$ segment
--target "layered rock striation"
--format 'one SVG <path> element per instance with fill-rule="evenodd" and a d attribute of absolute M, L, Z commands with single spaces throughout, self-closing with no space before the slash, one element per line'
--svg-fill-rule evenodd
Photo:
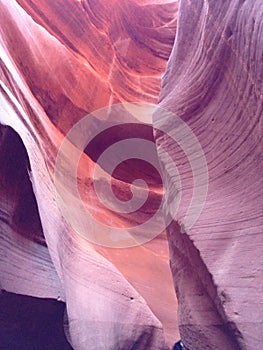
<path fill-rule="evenodd" d="M 1 231 L 0 272 L 1 288 L 11 292 L 45 298 L 55 298 L 66 302 L 66 318 L 68 325 L 68 338 L 74 349 L 158 349 L 164 349 L 178 338 L 176 318 L 176 301 L 169 272 L 166 238 L 162 236 L 157 243 L 120 252 L 93 244 L 75 232 L 64 216 L 58 203 L 55 185 L 55 165 L 58 152 L 65 135 L 73 125 L 89 113 L 118 102 L 134 101 L 139 102 L 157 102 L 160 80 L 172 47 L 175 33 L 177 4 L 136 1 L 69 1 L 1 1 L 1 116 L 1 203 Z M 90 151 L 83 154 L 79 168 L 79 191 L 88 207 L 98 220 L 121 222 L 124 227 L 129 223 L 126 216 L 117 216 L 97 204 L 92 183 L 92 172 L 95 164 L 96 148 L 105 141 L 101 137 Z M 114 185 L 125 198 L 130 185 L 126 180 L 129 169 L 113 180 Z M 99 236 L 104 226 L 98 224 L 94 234 Z M 91 128 L 101 121 L 91 116 Z M 77 209 L 72 201 L 69 211 L 74 215 Z M 159 195 L 154 188 L 150 194 L 158 201 Z M 147 131 L 147 137 L 153 140 L 151 126 Z M 138 220 L 146 214 L 142 210 L 138 215 Z M 92 229 L 94 220 L 87 224 Z"/>
<path fill-rule="evenodd" d="M 262 25 L 263 6 L 261 1 L 182 0 L 178 2 L 155 0 L 56 0 L 12 0 L 0 2 L 0 41 L 1 45 L 0 78 L 0 127 L 0 288 L 14 293 L 66 301 L 65 326 L 68 339 L 74 349 L 142 349 L 166 349 L 179 339 L 176 314 L 177 308 L 169 267 L 169 259 L 178 302 L 179 331 L 186 349 L 260 350 L 263 339 L 262 268 L 262 162 L 263 58 Z M 140 203 L 146 197 L 146 203 L 132 213 L 118 212 L 98 201 L 96 188 L 100 189 L 108 201 L 106 183 L 110 177 L 111 190 L 120 202 L 128 202 L 135 196 Z M 115 144 L 132 139 L 148 141 L 134 148 L 139 159 L 122 160 L 122 146 L 101 166 L 100 155 Z M 169 245 L 168 251 L 165 232 L 156 238 L 141 224 L 153 216 L 160 207 Z M 85 132 L 94 136 L 88 146 L 67 133 L 83 119 L 86 125 L 77 129 L 81 140 Z M 156 167 L 145 163 L 144 156 L 147 152 Z M 57 188 L 63 192 L 67 201 L 62 206 Z M 91 216 L 77 215 L 84 207 Z M 158 108 L 146 107 L 144 103 L 158 103 Z M 139 228 L 133 235 L 129 234 L 131 225 Z M 134 181 L 139 178 L 144 180 L 148 187 Z M 121 228 L 119 237 L 115 232 L 112 228 Z M 149 118 L 149 111 L 153 111 L 153 124 Z M 119 164 L 111 174 L 112 163 Z M 77 170 L 70 167 L 77 159 Z M 147 143 L 155 144 L 148 152 Z M 76 228 L 85 227 L 83 235 Z M 95 170 L 99 163 L 98 176 Z"/>
<path fill-rule="evenodd" d="M 262 272 L 262 210 L 262 143 L 263 79 L 262 58 L 263 48 L 262 23 L 263 7 L 261 1 L 180 1 L 177 35 L 162 84 L 160 96 L 160 106 L 174 114 L 155 114 L 154 127 L 169 127 L 172 135 L 181 131 L 175 115 L 181 118 L 190 128 L 199 141 L 206 158 L 206 166 L 199 160 L 199 176 L 193 176 L 193 168 L 189 167 L 193 155 L 200 156 L 197 148 L 183 155 L 174 148 L 172 139 L 157 132 L 156 137 L 158 152 L 167 183 L 168 200 L 165 207 L 166 220 L 174 219 L 167 229 L 170 251 L 172 271 L 179 304 L 179 328 L 185 346 L 190 349 L 260 349 L 263 340 L 262 325 L 263 305 L 261 299 L 263 285 Z M 201 215 L 192 227 L 184 229 L 187 207 L 193 195 L 201 197 L 200 193 L 206 190 L 203 181 L 206 177 L 205 173 L 209 175 L 207 195 Z M 176 189 L 182 192 L 182 197 L 188 199 L 182 202 L 175 216 L 172 200 L 176 194 Z M 180 186 L 176 172 L 176 165 L 180 172 L 182 187 Z M 163 150 L 170 150 L 171 160 Z M 182 169 L 181 164 L 186 164 Z"/>

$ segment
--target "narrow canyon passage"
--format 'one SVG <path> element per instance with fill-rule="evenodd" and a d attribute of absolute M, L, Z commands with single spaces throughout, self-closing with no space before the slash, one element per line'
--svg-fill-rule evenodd
<path fill-rule="evenodd" d="M 181 339 L 176 349 L 197 350 L 261 350 L 263 339 L 263 262 L 262 247 L 263 209 L 262 202 L 263 24 L 263 4 L 260 0 L 71 0 L 0 0 L 0 288 L 0 334 L 4 336 L 3 350 L 27 349 L 46 350 L 170 350 Z"/>

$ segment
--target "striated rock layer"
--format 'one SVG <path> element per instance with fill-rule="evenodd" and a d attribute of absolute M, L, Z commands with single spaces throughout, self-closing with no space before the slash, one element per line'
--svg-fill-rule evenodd
<path fill-rule="evenodd" d="M 0 4 L 1 37 L 0 85 L 1 121 L 0 138 L 0 288 L 16 293 L 66 301 L 65 319 L 68 324 L 68 337 L 74 349 L 155 350 L 166 349 L 179 339 L 176 314 L 177 306 L 168 267 L 168 253 L 164 234 L 142 246 L 128 249 L 114 249 L 91 243 L 73 230 L 58 203 L 55 185 L 55 167 L 58 151 L 69 129 L 88 114 L 88 129 L 95 133 L 97 127 L 106 126 L 109 130 L 96 136 L 82 155 L 77 170 L 77 188 L 86 207 L 96 220 L 88 222 L 88 230 L 92 237 L 106 237 L 108 224 L 118 225 L 125 234 L 131 224 L 137 225 L 149 218 L 160 204 L 163 193 L 161 179 L 151 167 L 134 160 L 126 161 L 126 167 L 119 166 L 111 177 L 111 184 L 119 200 L 126 201 L 132 197 L 131 183 L 141 176 L 149 186 L 147 194 L 148 206 L 143 206 L 131 215 L 115 213 L 98 202 L 95 191 L 94 170 L 101 151 L 124 138 L 138 137 L 148 141 L 154 141 L 152 130 L 144 115 L 114 113 L 114 104 L 127 101 L 156 103 L 160 92 L 159 106 L 169 113 L 157 109 L 153 116 L 157 149 L 151 156 L 158 163 L 159 156 L 166 193 L 163 210 L 167 226 L 172 274 L 179 303 L 179 328 L 186 349 L 261 349 L 263 340 L 262 267 L 262 167 L 263 47 L 262 24 L 263 6 L 261 1 L 219 0 L 181 0 L 176 38 L 173 48 L 177 11 L 177 2 L 156 0 L 42 0 L 2 0 Z M 77 145 L 73 142 L 64 156 L 58 178 L 62 185 L 71 183 L 67 166 L 76 156 Z M 67 195 L 71 200 L 68 211 L 77 222 L 78 200 L 70 187 L 65 186 Z M 100 171 L 99 186 L 104 187 L 103 179 L 111 164 L 107 163 Z M 93 112 L 104 106 L 109 107 L 101 118 Z M 146 190 L 139 186 L 138 199 L 144 198 Z M 110 125 L 121 121 L 127 124 L 113 129 Z M 138 235 L 149 238 L 151 233 L 141 230 Z M 191 222 L 192 217 L 199 209 L 202 213 Z M 166 68 L 160 91 L 160 82 Z M 110 160 L 115 162 L 119 153 Z"/>
<path fill-rule="evenodd" d="M 168 127 L 172 135 L 177 133 L 180 126 L 176 120 L 175 114 L 188 124 L 200 142 L 206 158 L 209 178 L 207 196 L 204 208 L 197 222 L 189 229 L 184 230 L 184 224 L 187 201 L 183 201 L 174 220 L 167 229 L 170 249 L 171 267 L 179 303 L 179 327 L 183 342 L 188 349 L 261 349 L 263 340 L 263 305 L 262 301 L 263 281 L 262 229 L 263 224 L 262 179 L 262 123 L 263 101 L 263 70 L 262 66 L 263 48 L 263 5 L 262 1 L 180 0 L 177 35 L 162 84 L 160 99 L 160 106 L 174 113 L 165 115 L 156 113 L 154 123 L 155 128 Z M 165 209 L 166 220 L 170 222 L 174 209 L 172 202 L 177 190 L 182 192 L 183 198 L 191 198 L 195 185 L 197 190 L 201 183 L 195 182 L 190 167 L 181 169 L 180 175 L 183 186 L 181 190 L 175 170 L 176 166 L 189 162 L 173 145 L 172 139 L 156 131 L 156 138 L 160 160 L 167 184 L 168 199 Z M 170 159 L 164 149 L 169 150 Z M 192 154 L 198 151 L 192 148 Z M 205 167 L 199 171 L 206 172 Z"/>
<path fill-rule="evenodd" d="M 11 292 L 47 298 L 56 298 L 66 302 L 69 331 L 68 337 L 74 349 L 80 350 L 93 349 L 167 349 L 179 336 L 177 329 L 176 302 L 169 272 L 168 253 L 164 235 L 143 247 L 118 251 L 94 245 L 78 235 L 64 218 L 58 205 L 54 182 L 54 166 L 59 147 L 67 131 L 85 115 L 99 108 L 126 101 L 154 102 L 158 99 L 160 80 L 170 53 L 175 34 L 177 4 L 169 1 L 165 3 L 158 1 L 75 1 L 71 0 L 51 1 L 4 1 L 0 2 L 0 34 L 1 54 L 0 69 L 1 137 L 0 142 L 1 162 L 0 177 L 1 181 L 0 226 L 0 287 Z M 114 216 L 96 203 L 91 176 L 96 154 L 86 152 L 81 159 L 78 177 L 79 190 L 87 206 L 99 219 L 121 223 L 125 229 L 128 220 L 126 216 Z M 126 178 L 132 170 L 128 170 L 112 180 L 114 185 L 125 198 L 130 194 L 130 183 L 126 183 Z M 149 192 L 155 203 L 160 200 L 160 184 L 153 182 Z M 139 222 L 148 212 L 141 211 L 132 218 Z M 147 128 L 148 138 L 153 140 L 152 129 Z M 74 214 L 77 210 L 72 203 L 69 210 Z M 100 121 L 90 118 L 92 126 Z M 134 131 L 144 136 L 144 129 Z M 148 169 L 145 177 L 149 179 Z"/>

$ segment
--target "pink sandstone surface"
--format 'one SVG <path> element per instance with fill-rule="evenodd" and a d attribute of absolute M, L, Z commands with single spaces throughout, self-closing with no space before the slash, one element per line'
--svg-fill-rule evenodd
<path fill-rule="evenodd" d="M 176 311 L 177 305 L 169 269 L 168 249 L 164 235 L 142 247 L 117 251 L 93 245 L 75 233 L 65 220 L 57 203 L 54 182 L 54 169 L 57 152 L 63 138 L 70 127 L 89 112 L 117 102 L 130 101 L 157 102 L 161 77 L 171 50 L 175 33 L 177 4 L 163 4 L 125 1 L 109 5 L 108 1 L 95 2 L 61 1 L 1 1 L 1 123 L 5 125 L 1 127 L 1 287 L 7 291 L 40 297 L 53 298 L 66 301 L 70 341 L 75 349 L 127 349 L 138 348 L 165 349 L 179 338 Z M 85 155 L 81 178 L 90 177 L 87 169 L 93 166 L 93 160 Z M 99 207 L 94 209 L 98 216 L 110 219 L 109 214 Z M 116 184 L 126 192 L 125 176 L 123 181 Z M 88 198 L 90 206 L 94 205 L 94 197 Z M 84 192 L 84 179 L 80 185 Z"/>
<path fill-rule="evenodd" d="M 176 1 L 146 0 L 31 0 L 1 0 L 0 5 L 0 77 L 0 161 L 0 287 L 10 292 L 43 298 L 53 298 L 66 302 L 67 337 L 74 349 L 137 350 L 167 350 L 181 337 L 186 349 L 261 350 L 263 341 L 262 210 L 262 134 L 263 48 L 262 23 L 263 7 L 261 1 L 186 0 Z M 114 129 L 98 136 L 82 155 L 78 167 L 78 189 L 86 207 L 100 224 L 95 236 L 104 235 L 104 224 L 112 223 L 122 228 L 122 233 L 126 233 L 130 224 L 139 224 L 151 215 L 163 196 L 161 179 L 151 168 L 133 160 L 118 168 L 111 180 L 116 195 L 122 200 L 130 199 L 132 181 L 141 176 L 149 185 L 149 206 L 144 206 L 131 215 L 119 215 L 103 207 L 96 197 L 93 178 L 94 170 L 100 151 L 122 138 L 137 137 L 156 143 L 157 149 L 152 156 L 161 166 L 166 199 L 162 210 L 168 230 L 143 245 L 118 249 L 95 243 L 76 233 L 66 218 L 58 202 L 55 183 L 56 161 L 60 146 L 71 127 L 88 115 L 89 128 L 123 121 L 111 114 L 111 106 L 125 102 L 158 103 L 161 108 L 153 114 L 154 136 L 151 125 L 145 128 L 134 115 L 127 121 L 136 124 Z M 189 157 L 174 145 L 173 135 L 178 135 L 181 125 L 177 117 L 188 125 L 198 140 L 204 153 L 207 167 L 196 168 L 204 182 L 196 183 Z M 208 191 L 201 214 L 189 229 L 186 223 L 186 215 L 193 194 L 203 192 L 208 174 Z M 109 107 L 107 117 L 101 120 L 89 114 L 103 107 Z M 68 196 L 73 199 L 69 210 L 74 217 L 77 208 L 74 196 L 68 189 Z M 179 193 L 183 196 L 177 212 L 175 206 Z M 190 158 L 194 160 L 196 149 L 190 148 Z M 66 181 L 68 174 L 62 171 L 60 180 Z M 141 199 L 145 193 L 142 189 L 138 195 Z M 91 232 L 94 222 L 88 222 Z M 150 233 L 142 231 L 143 238 Z M 101 171 L 107 172 L 109 164 Z M 159 130 L 168 130 L 167 135 Z"/>
<path fill-rule="evenodd" d="M 179 327 L 182 340 L 188 349 L 261 349 L 263 340 L 263 303 L 262 296 L 263 282 L 262 227 L 263 223 L 262 178 L 262 139 L 263 77 L 263 5 L 262 1 L 201 1 L 182 0 L 180 3 L 177 35 L 162 84 L 159 103 L 161 107 L 170 110 L 187 123 L 198 139 L 206 156 L 209 178 L 207 197 L 203 211 L 194 226 L 182 234 L 180 226 L 184 224 L 187 201 L 182 203 L 173 222 L 167 230 L 170 252 L 172 271 L 179 304 Z M 172 150 L 173 146 L 171 140 L 162 135 L 157 135 L 158 152 L 167 181 L 168 197 L 172 198 L 179 183 L 173 166 L 162 149 L 170 149 L 175 163 L 181 165 L 186 160 Z M 185 166 L 180 173 L 183 186 L 182 190 L 184 198 L 191 198 L 194 188 L 191 170 Z M 173 115 L 160 119 L 157 112 L 153 125 L 157 127 L 168 125 L 174 134 L 177 126 Z M 166 220 L 172 215 L 173 208 L 168 199 L 165 210 Z"/>

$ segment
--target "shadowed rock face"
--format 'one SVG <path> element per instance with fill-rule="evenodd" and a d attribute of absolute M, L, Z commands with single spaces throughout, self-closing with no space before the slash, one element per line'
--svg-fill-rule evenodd
<path fill-rule="evenodd" d="M 72 348 L 67 341 L 63 329 L 63 315 L 65 306 L 64 303 L 56 301 L 52 299 L 41 299 L 28 296 L 17 295 L 12 293 L 3 292 L 0 296 L 0 303 L 1 307 L 0 322 L 1 348 L 7 350 L 26 350 L 30 349 L 35 350 L 46 350 L 50 349 L 59 350 L 72 350 Z"/>
<path fill-rule="evenodd" d="M 186 121 L 198 138 L 206 157 L 209 176 L 209 183 L 206 203 L 201 215 L 193 227 L 183 234 L 178 223 L 173 222 L 167 230 L 170 249 L 171 265 L 179 303 L 179 326 L 182 339 L 188 349 L 261 349 L 263 339 L 263 305 L 260 301 L 263 287 L 262 270 L 262 169 L 262 101 L 263 81 L 262 57 L 263 49 L 262 23 L 263 7 L 261 1 L 182 1 L 180 3 L 177 37 L 162 84 L 159 105 L 170 110 Z M 174 188 L 178 188 L 177 178 L 174 172 L 175 170 L 162 148 L 170 149 L 173 145 L 170 139 L 157 134 L 158 152 L 167 181 L 167 190 L 172 198 Z M 187 197 L 193 193 L 191 170 L 180 173 L 184 186 L 182 195 Z M 157 112 L 154 122 L 155 127 L 169 125 L 173 134 L 177 126 L 172 115 L 159 121 Z M 181 224 L 184 222 L 185 208 L 184 202 L 177 212 L 176 220 Z M 172 215 L 173 209 L 172 205 L 166 204 L 166 221 Z"/>

